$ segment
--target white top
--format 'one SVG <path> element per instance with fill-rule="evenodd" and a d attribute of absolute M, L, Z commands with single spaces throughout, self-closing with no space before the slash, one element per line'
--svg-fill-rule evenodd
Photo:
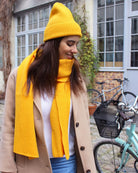
<path fill-rule="evenodd" d="M 47 148 L 48 152 L 50 158 L 53 158 L 52 151 L 52 141 L 51 137 L 52 133 L 50 121 L 50 114 L 53 98 L 53 96 L 48 96 L 45 92 L 44 96 L 45 97 L 41 96 L 41 102 L 42 112 L 44 124 L 44 135 Z M 69 142 L 69 154 L 72 155 L 73 155 L 75 151 L 74 148 L 74 130 L 73 121 L 71 117 L 72 117 L 72 100 L 71 103 L 70 109 L 69 122 L 68 130 Z"/>

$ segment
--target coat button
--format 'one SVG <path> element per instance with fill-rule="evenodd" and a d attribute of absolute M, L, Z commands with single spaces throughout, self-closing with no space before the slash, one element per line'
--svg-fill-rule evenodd
<path fill-rule="evenodd" d="M 85 172 L 87 173 L 91 173 L 91 170 L 89 169 Z"/>
<path fill-rule="evenodd" d="M 82 146 L 81 145 L 80 150 L 84 151 L 82 150 L 85 150 L 85 148 L 86 147 Z"/>
<path fill-rule="evenodd" d="M 76 122 L 76 127 L 80 126 L 79 125 L 79 122 Z"/>

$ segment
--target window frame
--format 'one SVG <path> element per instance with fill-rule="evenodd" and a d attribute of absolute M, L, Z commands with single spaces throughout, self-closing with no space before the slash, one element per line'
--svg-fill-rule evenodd
<path fill-rule="evenodd" d="M 127 1 L 126 6 L 127 9 L 128 7 L 127 15 L 128 13 L 127 18 L 127 23 L 126 21 L 127 25 L 126 25 L 127 27 L 128 39 L 126 44 L 129 46 L 126 46 L 126 50 L 128 51 L 126 51 L 128 59 L 126 66 L 126 69 L 129 70 L 138 70 L 138 67 L 131 67 L 131 38 L 132 34 L 131 34 L 132 18 L 138 18 L 138 11 L 132 11 L 132 0 L 128 0 L 130 1 Z M 131 8 L 128 8 L 129 7 Z"/>
<path fill-rule="evenodd" d="M 38 15 L 39 18 L 39 11 L 42 9 L 44 9 L 48 7 L 49 8 L 49 12 L 50 14 L 51 6 L 52 5 L 47 5 L 46 3 L 46 5 L 42 7 L 36 8 L 29 10 L 28 9 L 26 13 L 24 12 L 17 13 L 15 19 L 15 34 L 16 32 L 15 37 L 15 65 L 16 67 L 21 64 L 18 64 L 18 59 L 17 50 L 18 52 L 17 47 L 18 49 L 17 38 L 24 35 L 25 35 L 25 56 L 24 58 L 28 56 L 29 54 L 29 41 L 28 41 L 30 33 L 31 34 L 37 34 L 43 32 L 44 32 L 45 27 L 38 28 L 38 27 L 34 29 L 30 29 L 30 31 L 28 26 L 29 24 L 29 14 L 37 11 Z M 18 32 L 17 29 L 17 24 L 18 26 L 17 21 L 18 17 L 22 16 L 21 17 L 24 15 L 25 15 L 25 31 Z M 39 46 L 39 44 L 37 41 L 37 46 Z M 39 21 L 38 19 L 37 19 L 38 24 L 37 22 L 38 25 Z"/>
<path fill-rule="evenodd" d="M 17 46 L 18 46 L 17 43 L 17 38 L 21 36 L 25 35 L 25 56 L 24 58 L 28 56 L 29 54 L 29 35 L 32 34 L 37 34 L 37 38 L 39 33 L 44 33 L 45 28 L 46 26 L 40 28 L 40 27 L 35 28 L 37 29 L 33 29 L 29 30 L 28 24 L 29 26 L 29 14 L 32 13 L 36 12 L 36 10 L 38 14 L 37 19 L 38 24 L 37 22 L 38 26 L 39 24 L 39 12 L 41 9 L 48 8 L 49 10 L 49 14 L 50 16 L 50 12 L 52 7 L 54 3 L 55 2 L 49 2 L 44 5 L 36 7 L 32 9 L 28 9 L 25 11 L 17 12 L 15 15 L 15 66 L 17 67 L 19 64 L 18 63 Z M 22 16 L 25 15 L 25 31 L 19 32 L 17 32 L 17 20 L 18 16 Z M 71 3 L 70 7 L 72 8 L 70 9 L 72 12 L 73 6 L 73 0 L 62 0 L 58 2 L 61 2 L 67 6 L 69 5 L 66 5 Z M 36 46 L 39 46 L 39 42 L 38 45 Z M 38 38 L 37 41 L 38 43 Z"/>
<path fill-rule="evenodd" d="M 98 16 L 97 10 L 98 0 L 94 3 L 94 13 L 97 14 L 96 16 L 94 14 L 94 20 L 95 22 L 93 23 L 94 31 L 93 33 L 95 34 L 93 36 L 96 41 L 97 45 L 98 44 L 97 39 L 99 38 L 101 38 L 97 36 L 98 31 L 97 30 L 98 27 L 97 27 L 99 23 L 98 21 L 98 17 L 97 16 Z M 99 70 L 102 71 L 124 71 L 124 67 L 123 69 L 124 63 L 124 58 L 123 58 L 123 62 L 122 60 L 123 66 L 121 67 L 108 67 L 104 66 L 104 67 L 101 66 Z M 113 33 L 112 38 L 114 39 L 113 46 L 114 46 L 113 49 L 112 53 L 114 54 L 113 59 L 114 57 L 113 62 L 115 65 L 115 53 L 121 53 L 119 52 L 121 51 L 116 51 L 115 48 L 115 40 L 116 38 L 121 36 L 121 37 L 123 36 L 123 42 L 124 40 L 124 32 L 123 35 L 118 34 L 120 35 L 116 35 L 115 32 L 115 31 L 113 31 Z M 112 20 L 114 24 L 115 23 L 118 21 L 122 21 L 123 20 L 124 22 L 124 18 L 120 19 L 115 19 L 115 18 Z M 106 44 L 104 44 L 104 52 L 103 52 L 104 54 L 109 53 L 110 53 L 110 52 L 106 50 Z M 104 34 L 104 37 L 101 37 L 102 38 L 105 40 L 107 40 L 104 38 L 111 38 L 109 37 Z M 108 21 L 106 20 L 103 21 L 104 25 L 105 25 L 106 25 Z M 125 9 L 125 0 L 124 2 L 124 11 Z M 114 4 L 112 5 L 115 9 L 116 10 L 115 6 Z M 123 53 L 124 54 L 124 48 L 123 49 L 121 52 L 123 52 Z M 109 6 L 105 6 L 106 9 Z M 104 59 L 104 63 L 105 65 L 105 61 Z M 118 5 L 117 3 L 116 6 Z M 104 27 L 105 30 L 105 26 Z M 125 56 L 123 55 L 123 57 Z M 115 13 L 114 14 L 115 16 Z M 115 29 L 115 26 L 114 27 Z"/>
<path fill-rule="evenodd" d="M 132 0 L 126 0 L 128 1 L 124 1 L 124 11 L 125 9 L 124 14 L 124 42 L 123 59 L 123 68 L 115 67 L 114 68 L 110 67 L 100 67 L 99 71 L 113 71 L 124 72 L 126 70 L 138 70 L 138 67 L 133 67 L 129 66 L 132 64 L 130 64 L 131 60 L 131 19 L 134 17 L 138 17 L 138 11 L 132 11 Z M 94 23 L 93 21 L 93 37 L 96 41 L 97 44 L 97 6 L 98 0 L 97 1 L 93 1 L 95 2 L 93 8 L 94 12 L 93 19 Z"/>

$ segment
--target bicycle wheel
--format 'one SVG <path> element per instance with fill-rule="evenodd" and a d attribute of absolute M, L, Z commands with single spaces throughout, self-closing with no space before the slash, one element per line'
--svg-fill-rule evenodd
<path fill-rule="evenodd" d="M 89 101 L 94 104 L 99 104 L 103 103 L 103 97 L 101 96 L 99 91 L 94 89 L 89 89 L 88 92 Z"/>
<path fill-rule="evenodd" d="M 117 100 L 118 104 L 119 103 L 121 102 L 125 104 L 125 106 L 130 107 L 134 104 L 136 96 L 136 95 L 130 92 L 124 92 L 124 95 L 121 94 L 123 93 L 120 94 Z M 124 107 L 124 105 L 120 105 L 122 106 L 118 105 L 118 109 L 123 109 Z"/>
<path fill-rule="evenodd" d="M 97 144 L 94 148 L 94 155 L 96 167 L 98 171 L 98 173 L 132 173 L 136 173 L 134 166 L 135 159 L 133 153 L 129 150 L 125 153 L 129 153 L 129 159 L 125 166 L 118 172 L 117 169 L 117 167 L 118 169 L 121 161 L 122 152 L 124 148 L 123 146 L 122 146 L 118 143 L 113 140 L 105 140 L 98 143 Z"/>

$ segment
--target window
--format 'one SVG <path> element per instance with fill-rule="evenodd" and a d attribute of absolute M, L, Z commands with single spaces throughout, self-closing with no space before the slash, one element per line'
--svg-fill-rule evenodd
<path fill-rule="evenodd" d="M 17 42 L 17 66 L 20 65 L 20 64 L 24 58 L 28 55 L 34 50 L 42 43 L 43 43 L 43 32 L 48 21 L 49 15 L 49 8 L 47 5 L 47 7 L 37 10 L 26 13 L 26 15 L 17 16 L 17 38 L 16 36 Z"/>
<path fill-rule="evenodd" d="M 17 32 L 25 31 L 25 16 L 19 16 L 17 19 Z"/>
<path fill-rule="evenodd" d="M 66 5 L 72 12 L 72 1 L 69 2 L 69 0 L 66 0 L 66 2 L 65 0 L 63 4 Z"/>
<path fill-rule="evenodd" d="M 42 10 L 39 10 L 39 27 L 42 28 L 40 27 L 45 27 L 48 22 L 49 14 L 49 9 L 47 8 L 43 9 L 45 10 L 40 9 Z"/>
<path fill-rule="evenodd" d="M 18 64 L 20 64 L 21 63 L 25 56 L 25 35 L 21 36 L 18 36 L 17 39 L 17 50 Z"/>
<path fill-rule="evenodd" d="M 123 55 L 124 35 L 124 0 L 98 0 L 97 7 L 97 47 L 99 51 L 100 55 L 101 67 L 123 67 Z"/>
<path fill-rule="evenodd" d="M 37 46 L 41 44 L 42 42 L 43 44 L 43 33 L 40 32 L 40 33 L 29 34 L 29 39 L 28 37 L 29 41 L 28 47 L 29 49 L 29 54 L 34 50 L 38 47 Z"/>
<path fill-rule="evenodd" d="M 34 50 L 42 43 L 43 43 L 43 33 L 48 22 L 49 18 L 50 11 L 52 4 L 50 4 L 46 6 L 35 10 L 32 10 L 28 12 L 17 15 L 16 20 L 16 44 L 17 42 L 16 51 L 16 64 L 17 66 L 20 65 L 20 64 L 26 56 L 30 54 Z M 64 1 L 64 3 L 68 8 L 72 9 L 72 1 Z M 0 55 L 0 62 L 1 60 L 1 53 Z"/>
<path fill-rule="evenodd" d="M 136 18 L 132 18 L 131 21 L 131 67 L 138 67 L 138 17 Z"/>
<path fill-rule="evenodd" d="M 138 9 L 138 0 L 132 0 L 132 11 L 137 11 Z"/>

